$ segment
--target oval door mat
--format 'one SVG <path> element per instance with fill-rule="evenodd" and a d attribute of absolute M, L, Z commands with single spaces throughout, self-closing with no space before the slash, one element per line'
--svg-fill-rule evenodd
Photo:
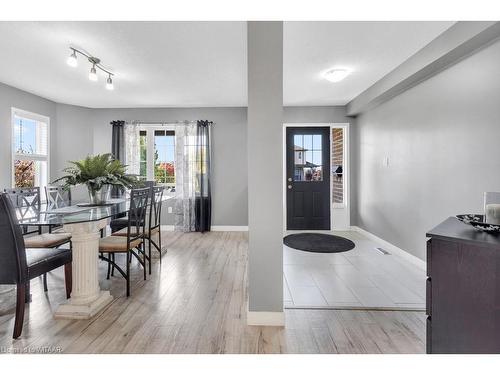
<path fill-rule="evenodd" d="M 339 236 L 317 233 L 299 233 L 297 234 L 292 234 L 285 237 L 283 241 L 285 245 L 291 248 L 304 251 L 320 253 L 330 253 L 343 252 L 351 250 L 356 246 L 351 240 Z"/>

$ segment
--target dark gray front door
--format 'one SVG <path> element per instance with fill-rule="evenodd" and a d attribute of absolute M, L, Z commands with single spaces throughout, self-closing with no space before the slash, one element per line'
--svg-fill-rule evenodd
<path fill-rule="evenodd" d="M 286 155 L 287 171 L 286 175 L 287 207 L 287 230 L 330 230 L 330 154 L 329 127 L 288 127 L 286 134 Z"/>

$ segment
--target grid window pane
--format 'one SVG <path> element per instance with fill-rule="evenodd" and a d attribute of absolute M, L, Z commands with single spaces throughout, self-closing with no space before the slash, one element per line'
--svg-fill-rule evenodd
<path fill-rule="evenodd" d="M 304 135 L 304 145 L 303 147 L 308 150 L 312 150 L 313 148 L 313 136 L 311 135 Z"/>
<path fill-rule="evenodd" d="M 148 179 L 147 178 L 147 132 L 145 131 L 140 131 L 139 136 L 139 150 L 140 154 L 139 163 L 139 179 L 144 180 Z"/>
<path fill-rule="evenodd" d="M 154 138 L 155 142 L 154 171 L 155 181 L 158 183 L 171 185 L 175 184 L 175 134 L 173 131 L 157 130 L 156 129 Z"/>
<path fill-rule="evenodd" d="M 294 135 L 294 144 L 296 150 L 298 148 L 303 149 L 303 136 L 301 135 Z"/>
<path fill-rule="evenodd" d="M 312 163 L 318 166 L 322 165 L 322 151 L 316 151 L 316 150 L 312 152 L 313 154 L 312 159 Z"/>
<path fill-rule="evenodd" d="M 37 121 L 25 118 L 14 116 L 14 152 L 18 154 L 28 154 L 47 155 L 48 151 L 48 143 L 47 124 Z"/>
<path fill-rule="evenodd" d="M 47 162 L 43 161 L 22 159 L 23 160 L 17 159 L 14 162 L 14 187 L 24 187 L 47 186 Z"/>

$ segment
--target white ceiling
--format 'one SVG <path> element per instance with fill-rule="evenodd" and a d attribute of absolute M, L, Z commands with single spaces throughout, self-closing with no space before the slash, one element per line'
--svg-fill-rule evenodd
<path fill-rule="evenodd" d="M 455 22 L 396 22 L 286 22 L 284 30 L 284 102 L 288 105 L 342 105 L 346 104 L 430 42 L 452 25 Z M 332 83 L 323 79 L 322 74 L 330 68 L 349 68 L 353 72 L 341 82 Z"/>
<path fill-rule="evenodd" d="M 0 22 L 0 81 L 58 102 L 99 108 L 114 107 L 180 107 L 247 106 L 246 22 Z M 453 24 L 452 22 L 284 22 L 284 105 L 344 105 L 393 69 Z M 104 65 L 116 73 L 115 91 L 104 90 L 105 76 L 100 74 L 98 83 L 90 82 L 88 78 L 89 64 L 80 57 L 77 69 L 66 66 L 70 45 L 81 48 L 100 58 Z M 331 83 L 321 78 L 321 73 L 333 67 L 346 67 L 354 72 L 341 83 Z"/>

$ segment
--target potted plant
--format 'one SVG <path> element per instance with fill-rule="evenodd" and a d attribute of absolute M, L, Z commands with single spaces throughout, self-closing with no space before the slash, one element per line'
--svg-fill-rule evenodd
<path fill-rule="evenodd" d="M 73 165 L 62 170 L 67 174 L 60 178 L 56 179 L 53 183 L 60 181 L 64 181 L 64 188 L 69 189 L 69 187 L 84 184 L 87 186 L 91 204 L 98 205 L 102 205 L 108 200 L 111 192 L 110 187 L 115 186 L 122 190 L 135 186 L 137 182 L 136 177 L 125 174 L 126 166 L 122 164 L 119 160 L 114 159 L 110 153 L 88 156 L 82 160 L 68 162 Z"/>

